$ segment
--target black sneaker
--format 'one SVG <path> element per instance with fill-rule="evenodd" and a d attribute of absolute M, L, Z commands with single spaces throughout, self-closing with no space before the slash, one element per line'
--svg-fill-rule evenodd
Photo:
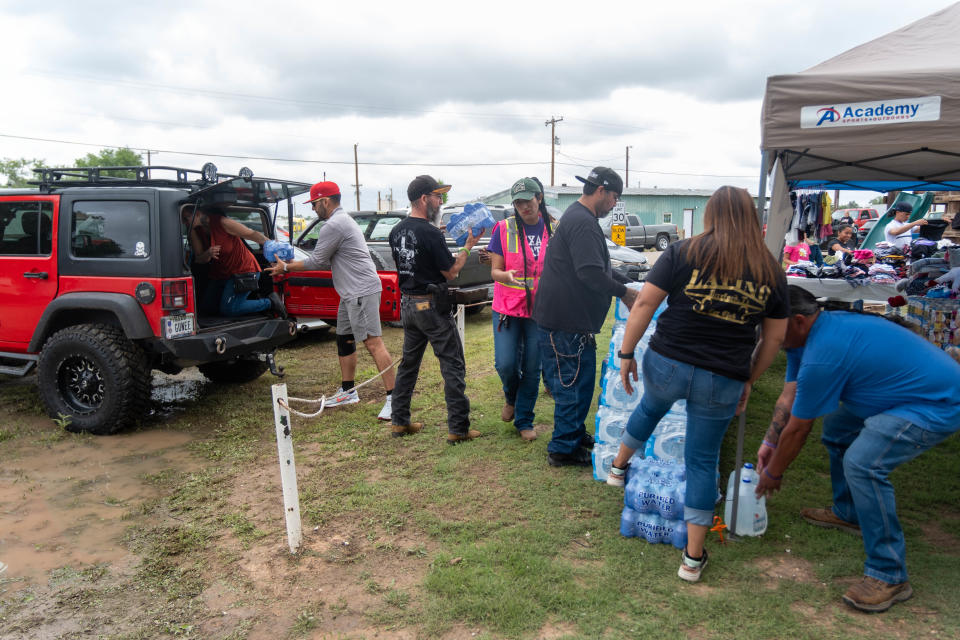
<path fill-rule="evenodd" d="M 579 447 L 588 451 L 594 448 L 595 441 L 593 437 L 589 433 L 585 433 L 581 439 L 579 445 Z"/>
<path fill-rule="evenodd" d="M 560 467 L 563 466 L 580 466 L 587 467 L 592 466 L 592 462 L 590 454 L 586 449 L 578 448 L 573 452 L 568 454 L 560 453 L 548 453 L 547 459 L 550 466 Z"/>
<path fill-rule="evenodd" d="M 268 298 L 270 301 L 273 312 L 280 318 L 287 319 L 288 315 L 282 300 L 276 292 L 271 292 Z"/>

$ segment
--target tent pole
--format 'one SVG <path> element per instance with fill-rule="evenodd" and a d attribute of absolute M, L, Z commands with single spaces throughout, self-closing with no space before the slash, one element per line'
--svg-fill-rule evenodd
<path fill-rule="evenodd" d="M 767 173 L 768 151 L 764 150 L 761 155 L 761 168 L 757 202 L 757 210 L 759 223 L 762 229 L 765 218 L 766 200 L 767 202 L 766 193 Z"/>

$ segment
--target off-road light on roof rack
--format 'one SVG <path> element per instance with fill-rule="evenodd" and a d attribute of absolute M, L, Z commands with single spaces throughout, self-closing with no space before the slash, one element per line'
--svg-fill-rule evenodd
<path fill-rule="evenodd" d="M 252 170 L 247 167 L 243 167 L 238 171 L 238 176 L 248 182 L 252 179 L 254 175 Z"/>
<path fill-rule="evenodd" d="M 204 181 L 211 183 L 216 183 L 218 176 L 218 171 L 216 166 L 211 162 L 207 162 L 202 166 L 201 171 L 201 175 Z"/>

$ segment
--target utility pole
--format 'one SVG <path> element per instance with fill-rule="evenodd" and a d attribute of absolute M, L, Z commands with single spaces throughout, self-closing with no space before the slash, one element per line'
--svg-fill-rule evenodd
<path fill-rule="evenodd" d="M 626 160 L 625 183 L 625 188 L 629 188 L 629 152 L 633 145 L 627 145 L 626 148 Z"/>
<path fill-rule="evenodd" d="M 357 152 L 358 144 L 354 144 L 355 168 L 355 179 L 356 183 L 352 186 L 355 186 L 356 198 L 356 203 L 357 211 L 361 210 L 360 209 L 360 186 L 358 174 L 358 159 Z"/>
<path fill-rule="evenodd" d="M 550 185 L 554 187 L 555 177 L 554 179 L 555 171 L 555 146 L 556 142 L 555 129 L 555 125 L 563 120 L 562 116 L 558 118 L 552 116 L 551 119 L 545 122 L 545 126 L 551 126 L 551 172 Z"/>

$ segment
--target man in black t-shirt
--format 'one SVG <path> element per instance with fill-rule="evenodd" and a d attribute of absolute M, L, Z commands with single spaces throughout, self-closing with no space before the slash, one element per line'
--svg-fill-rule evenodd
<path fill-rule="evenodd" d="M 443 194 L 450 190 L 450 185 L 440 185 L 432 176 L 422 175 L 413 180 L 407 188 L 412 213 L 391 230 L 389 241 L 399 277 L 404 338 L 402 360 L 398 367 L 392 402 L 392 435 L 397 437 L 418 432 L 423 423 L 410 423 L 410 403 L 425 348 L 429 341 L 438 359 L 443 379 L 448 416 L 448 443 L 453 444 L 478 437 L 480 433 L 469 428 L 469 401 L 465 394 L 465 364 L 463 350 L 447 299 L 446 282 L 455 278 L 463 267 L 470 252 L 480 238 L 471 234 L 455 259 L 451 255 L 442 232 L 432 224 L 440 209 Z"/>
<path fill-rule="evenodd" d="M 625 288 L 626 279 L 612 270 L 605 238 L 597 219 L 605 217 L 617 202 L 623 189 L 623 182 L 617 173 L 606 167 L 595 167 L 586 179 L 576 176 L 584 184 L 582 196 L 565 211 L 551 239 L 534 304 L 533 317 L 537 324 L 544 377 L 555 403 L 553 436 L 548 446 L 548 463 L 553 466 L 590 466 L 593 438 L 586 432 L 585 419 L 591 405 L 596 384 L 596 345 L 594 335 L 600 331 L 613 297 L 621 298 L 629 308 L 637 297 L 637 290 Z"/>

